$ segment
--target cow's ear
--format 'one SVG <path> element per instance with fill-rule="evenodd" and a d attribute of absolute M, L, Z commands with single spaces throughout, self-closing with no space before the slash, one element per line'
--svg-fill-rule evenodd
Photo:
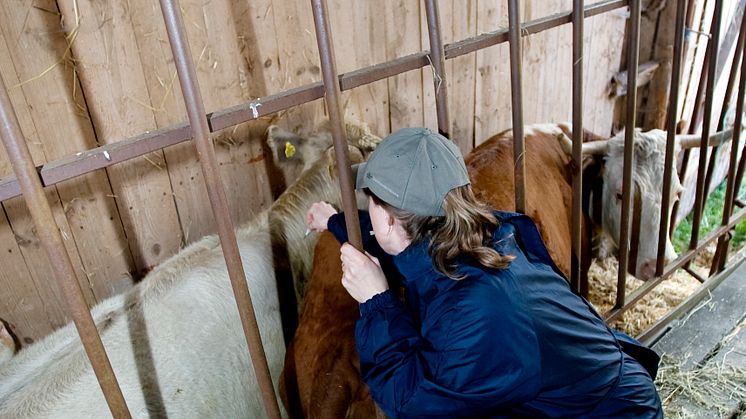
<path fill-rule="evenodd" d="M 286 131 L 275 125 L 270 125 L 267 129 L 267 144 L 272 151 L 273 159 L 276 163 L 282 163 L 290 161 L 302 161 L 303 157 L 302 149 L 305 139 L 291 132 Z"/>

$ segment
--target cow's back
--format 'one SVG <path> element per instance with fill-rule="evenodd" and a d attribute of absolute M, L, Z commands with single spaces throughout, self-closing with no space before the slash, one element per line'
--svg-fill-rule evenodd
<path fill-rule="evenodd" d="M 572 191 L 568 157 L 562 150 L 557 136 L 564 134 L 558 125 L 546 124 L 526 127 L 525 142 L 525 177 L 527 214 L 535 221 L 553 259 L 566 276 L 570 276 Z M 508 130 L 491 137 L 466 156 L 465 160 L 475 193 L 478 199 L 496 209 L 510 211 L 515 211 L 515 190 L 513 177 L 514 165 L 512 131 Z"/>
<path fill-rule="evenodd" d="M 132 417 L 258 417 L 264 414 L 232 290 L 217 237 L 211 235 L 190 246 L 155 269 L 141 282 L 124 294 L 111 297 L 93 308 L 92 313 Z M 21 353 L 0 368 L 0 418 L 51 417 L 59 418 L 100 417 L 109 411 L 100 388 L 73 325 L 69 324 Z M 237 235 L 258 322 L 271 373 L 276 380 L 282 367 L 284 347 L 281 331 L 276 287 L 269 253 L 269 234 L 266 226 L 254 232 L 237 231 Z"/>
<path fill-rule="evenodd" d="M 306 297 L 297 332 L 287 351 L 280 386 L 282 398 L 293 417 L 322 418 L 370 418 L 375 416 L 375 406 L 359 374 L 358 356 L 355 348 L 354 335 L 355 322 L 359 317 L 358 303 L 344 290 L 340 279 L 342 275 L 340 256 L 340 245 L 331 233 L 327 232 L 320 235 L 314 254 L 314 269 L 306 291 Z"/>

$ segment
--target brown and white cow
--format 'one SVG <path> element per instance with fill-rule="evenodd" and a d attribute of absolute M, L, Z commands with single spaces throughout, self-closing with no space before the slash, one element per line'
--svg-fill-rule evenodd
<path fill-rule="evenodd" d="M 218 238 L 210 235 L 187 247 L 154 269 L 139 283 L 125 293 L 102 301 L 91 311 L 132 417 L 225 418 L 262 417 L 264 412 Z M 286 245 L 292 271 L 301 280 L 310 273 L 313 251 L 317 235 L 305 235 L 305 211 L 311 203 L 319 200 L 340 203 L 335 160 L 327 136 L 319 135 L 308 141 L 289 142 L 289 134 L 273 126 L 267 133 L 274 151 L 288 158 L 313 156 L 315 162 L 306 163 L 304 173 L 269 209 L 236 230 L 236 235 L 271 375 L 276 386 L 282 368 L 285 348 L 281 325 L 272 254 L 280 241 Z M 55 418 L 108 417 L 110 413 L 73 324 L 68 324 L 11 357 L 0 365 L 0 418 Z M 366 134 L 351 138 L 350 159 L 355 163 L 376 145 L 377 137 Z M 5 344 L 0 355 L 12 354 Z"/>
<path fill-rule="evenodd" d="M 339 259 L 339 244 L 328 233 L 317 244 L 313 270 L 304 299 L 305 303 L 294 339 L 288 348 L 281 383 L 281 394 L 288 410 L 294 417 L 323 418 L 372 417 L 376 408 L 359 374 L 359 364 L 354 341 L 354 325 L 358 315 L 358 305 L 341 286 L 341 267 Z M 550 253 L 560 269 L 569 276 L 571 247 L 570 240 L 572 201 L 572 170 L 568 151 L 571 129 L 568 125 L 545 124 L 525 127 L 526 191 L 527 213 L 535 220 Z M 512 131 L 508 130 L 495 135 L 473 150 L 465 159 L 476 195 L 483 201 L 500 210 L 514 210 Z M 611 242 L 618 239 L 618 233 L 608 227 L 619 224 L 618 201 L 616 194 L 620 191 L 623 133 L 608 141 L 586 131 L 583 142 L 594 145 L 588 147 L 585 182 L 589 186 L 600 179 L 604 179 L 602 191 L 604 199 L 617 209 L 604 207 L 601 228 Z M 643 215 L 650 222 L 656 223 L 656 229 L 646 225 L 641 241 L 657 242 L 660 197 L 654 193 L 662 188 L 665 136 L 660 130 L 646 133 L 636 132 L 635 182 L 641 185 L 641 192 L 644 196 Z M 644 258 L 655 254 L 655 248 L 639 251 Z M 684 147 L 693 146 L 692 138 L 678 142 Z M 681 188 L 675 179 L 671 188 L 675 195 Z M 590 255 L 584 255 L 584 270 L 590 265 Z M 586 228 L 591 225 L 590 217 L 586 217 Z M 676 257 L 669 253 L 666 258 Z"/>

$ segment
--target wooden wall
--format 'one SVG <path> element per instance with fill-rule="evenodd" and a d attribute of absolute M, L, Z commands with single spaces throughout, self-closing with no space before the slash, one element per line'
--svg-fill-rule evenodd
<path fill-rule="evenodd" d="M 0 71 L 37 166 L 99 145 L 119 141 L 146 131 L 165 127 L 188 120 L 157 0 L 9 0 L 0 2 Z M 214 224 L 193 145 L 182 144 L 47 188 L 47 194 L 89 305 L 129 288 L 142 274 L 192 241 L 214 232 Z M 206 108 L 210 112 L 320 80 L 321 76 L 310 4 L 307 0 L 181 0 L 181 4 Z M 0 317 L 9 321 L 27 344 L 68 321 L 48 264 L 21 197 L 3 201 L 0 216 Z M 346 72 L 429 48 L 424 5 L 418 0 L 402 0 L 385 2 L 328 0 L 339 72 Z M 507 43 L 446 62 L 453 138 L 465 152 L 511 124 L 509 56 Z M 568 25 L 523 39 L 524 115 L 527 123 L 571 121 L 571 29 Z M 380 136 L 403 126 L 437 126 L 431 68 L 424 68 L 343 93 L 346 112 L 367 122 Z M 262 140 L 268 119 L 223 131 L 213 136 L 234 222 L 244 222 L 273 201 Z M 601 134 L 610 133 L 614 107 L 606 95 L 607 83 L 619 67 L 626 18 L 618 11 L 589 19 L 586 24 L 585 98 L 585 126 Z M 502 0 L 441 0 L 439 4 L 445 44 L 507 26 L 507 3 Z M 307 133 L 325 114 L 322 100 L 285 111 L 275 119 L 285 127 Z M 571 9 L 571 0 L 529 0 L 521 2 L 523 21 Z M 5 152 L 0 149 L 0 179 L 12 174 Z"/>

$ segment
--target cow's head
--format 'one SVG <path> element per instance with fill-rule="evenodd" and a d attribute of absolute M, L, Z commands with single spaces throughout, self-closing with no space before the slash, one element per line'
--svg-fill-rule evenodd
<path fill-rule="evenodd" d="M 630 273 L 644 280 L 651 278 L 655 275 L 664 180 L 665 155 L 667 135 L 665 131 L 653 130 L 646 132 L 635 129 L 634 165 L 632 172 L 632 195 L 629 236 L 632 244 L 630 248 Z M 598 257 L 603 258 L 616 254 L 620 243 L 624 149 L 625 134 L 622 132 L 609 140 L 583 144 L 583 151 L 586 156 L 596 156 L 601 159 L 603 166 L 599 179 L 602 183 L 599 206 L 590 205 L 591 212 L 600 210 L 601 214 L 590 214 L 595 223 L 600 224 L 593 242 Z M 666 212 L 669 221 L 673 206 L 683 191 L 674 165 L 670 188 L 671 199 Z M 689 148 L 699 145 L 699 136 L 676 136 L 674 157 L 683 148 Z M 668 234 L 665 234 L 665 262 L 673 261 L 677 256 Z M 732 130 L 727 131 L 710 136 L 710 145 L 730 139 Z M 571 150 L 571 145 L 564 145 L 566 153 Z M 590 200 L 599 199 L 597 195 Z"/>

